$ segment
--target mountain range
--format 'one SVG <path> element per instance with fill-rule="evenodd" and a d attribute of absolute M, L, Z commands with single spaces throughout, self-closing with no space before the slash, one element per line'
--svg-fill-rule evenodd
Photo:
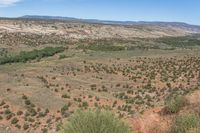
<path fill-rule="evenodd" d="M 94 23 L 100 24 L 104 24 L 119 25 L 144 25 L 161 26 L 170 26 L 184 28 L 189 28 L 196 29 L 200 30 L 200 26 L 199 25 L 195 25 L 189 24 L 182 22 L 170 22 L 154 21 L 116 21 L 106 20 L 90 19 L 83 19 L 71 17 L 52 16 L 46 16 L 30 15 L 26 15 L 24 16 L 18 17 L 19 19 L 23 19 L 40 20 L 54 20 L 76 22 Z"/>

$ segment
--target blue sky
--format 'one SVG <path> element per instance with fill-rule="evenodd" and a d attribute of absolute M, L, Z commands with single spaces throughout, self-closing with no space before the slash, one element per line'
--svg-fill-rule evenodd
<path fill-rule="evenodd" d="M 200 0 L 0 0 L 0 17 L 16 17 L 24 15 L 39 15 L 62 16 L 82 18 L 95 19 L 111 20 L 132 21 L 173 21 L 186 22 L 192 24 L 196 24 L 200 25 Z"/>

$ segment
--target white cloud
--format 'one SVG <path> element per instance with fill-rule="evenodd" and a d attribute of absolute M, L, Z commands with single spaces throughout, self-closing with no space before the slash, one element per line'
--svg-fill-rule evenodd
<path fill-rule="evenodd" d="M 13 5 L 22 0 L 0 0 L 0 6 L 8 6 Z"/>

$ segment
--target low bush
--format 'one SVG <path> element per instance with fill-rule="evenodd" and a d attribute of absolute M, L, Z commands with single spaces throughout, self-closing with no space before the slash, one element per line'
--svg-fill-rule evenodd
<path fill-rule="evenodd" d="M 59 59 L 63 59 L 68 57 L 67 56 L 63 54 L 61 55 L 59 55 Z"/>
<path fill-rule="evenodd" d="M 164 111 L 165 109 L 165 113 L 171 113 L 169 114 L 174 113 L 178 113 L 181 109 L 186 103 L 186 99 L 182 96 L 178 96 L 174 98 L 175 97 L 173 97 L 167 100 L 166 101 Z"/>
<path fill-rule="evenodd" d="M 194 113 L 189 113 L 191 114 L 184 114 L 177 116 L 173 124 L 172 129 L 172 133 L 188 133 L 189 131 L 191 132 L 195 132 L 196 129 L 197 131 L 200 126 L 200 119 L 198 115 Z"/>
<path fill-rule="evenodd" d="M 70 96 L 66 94 L 64 94 L 63 93 L 62 98 L 66 98 L 70 99 Z"/>
<path fill-rule="evenodd" d="M 78 110 L 69 120 L 62 128 L 61 133 L 131 133 L 131 131 L 129 127 L 123 122 L 117 118 L 111 113 L 107 111 L 99 111 L 101 110 L 93 111 L 91 110 L 86 112 Z"/>
<path fill-rule="evenodd" d="M 0 116 L 0 120 L 3 120 L 3 118 L 4 117 Z"/>
<path fill-rule="evenodd" d="M 26 130 L 30 127 L 29 126 L 26 122 L 23 126 L 23 129 Z"/>
<path fill-rule="evenodd" d="M 82 103 L 82 107 L 86 109 L 89 105 L 88 106 L 88 101 L 87 103 L 86 101 Z"/>
<path fill-rule="evenodd" d="M 15 119 L 14 117 L 11 121 L 11 124 L 15 124 L 18 123 L 19 120 L 15 117 Z"/>

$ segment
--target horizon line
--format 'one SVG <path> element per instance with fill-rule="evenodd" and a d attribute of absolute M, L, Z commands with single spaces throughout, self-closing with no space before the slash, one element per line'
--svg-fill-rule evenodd
<path fill-rule="evenodd" d="M 23 15 L 19 16 L 13 17 L 6 16 L 2 17 L 4 16 L 0 16 L 0 18 L 15 19 L 36 19 L 47 20 L 48 19 L 36 18 L 22 18 L 27 16 L 28 17 L 53 17 L 68 18 L 80 20 L 91 20 L 105 22 L 122 22 L 120 23 L 126 22 L 130 22 L 141 23 L 139 22 L 143 23 L 141 22 L 148 23 L 179 23 L 191 25 L 196 26 L 200 26 L 200 24 L 193 24 L 188 22 L 180 21 L 170 21 L 154 20 L 108 20 L 104 19 L 92 18 L 82 18 L 76 17 L 56 15 L 51 15 L 53 16 L 49 15 Z M 52 19 L 49 19 L 50 20 L 60 20 L 62 19 L 50 18 Z M 66 21 L 68 20 L 63 20 L 61 21 Z"/>

